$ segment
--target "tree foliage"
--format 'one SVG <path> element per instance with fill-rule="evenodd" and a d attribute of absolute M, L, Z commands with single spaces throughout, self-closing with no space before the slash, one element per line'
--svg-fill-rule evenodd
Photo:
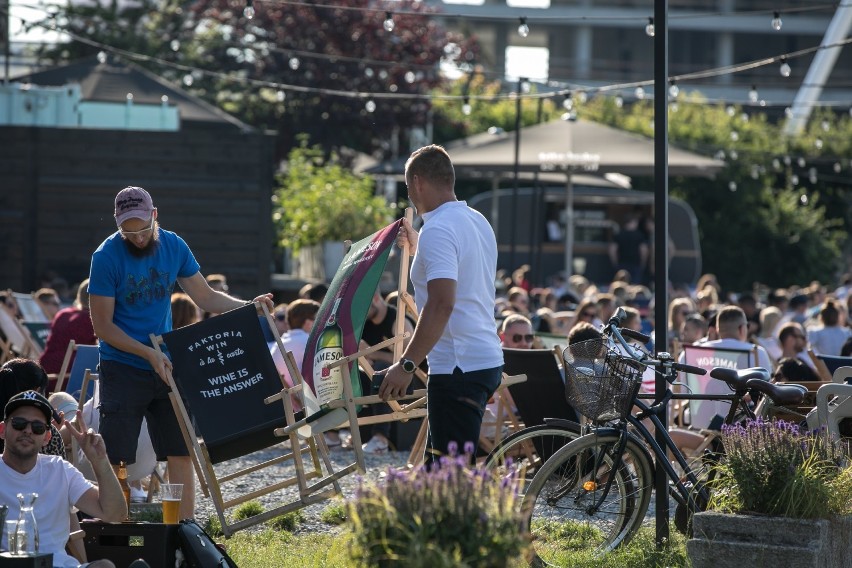
<path fill-rule="evenodd" d="M 307 133 L 311 140 L 327 149 L 346 146 L 384 158 L 407 150 L 411 129 L 425 127 L 432 109 L 427 94 L 444 81 L 440 65 L 467 66 L 478 57 L 476 42 L 448 32 L 431 13 L 426 3 L 412 0 L 395 1 L 394 30 L 384 30 L 385 12 L 362 0 L 343 0 L 325 4 L 256 2 L 256 16 L 250 20 L 243 15 L 246 0 L 141 0 L 138 8 L 121 8 L 115 0 L 95 0 L 95 6 L 67 5 L 54 17 L 58 25 L 89 39 L 184 66 L 165 66 L 152 60 L 139 62 L 257 128 L 275 130 L 279 133 L 281 156 L 296 144 L 299 133 Z M 97 52 L 100 48 L 74 42 L 43 53 L 43 59 L 56 63 Z M 404 98 L 345 96 L 357 93 L 410 95 Z M 280 90 L 276 85 L 291 86 Z M 225 77 L 207 71 L 223 73 Z"/>
<path fill-rule="evenodd" d="M 723 284 L 737 290 L 749 289 L 758 282 L 772 286 L 786 286 L 814 281 L 833 282 L 841 265 L 848 217 L 849 166 L 843 166 L 836 156 L 849 156 L 852 125 L 849 117 L 822 113 L 812 120 L 807 133 L 790 139 L 782 134 L 782 124 L 774 123 L 763 113 L 737 106 L 708 105 L 697 94 L 690 100 L 683 100 L 669 111 L 669 139 L 672 144 L 724 160 L 727 166 L 713 179 L 675 178 L 670 179 L 671 194 L 687 201 L 696 212 L 705 272 L 715 273 Z M 597 99 L 579 109 L 580 115 L 649 136 L 653 136 L 653 105 L 642 101 L 629 108 L 617 108 L 612 99 Z"/>
<path fill-rule="evenodd" d="M 396 206 L 387 203 L 384 197 L 374 195 L 374 181 L 368 176 L 356 176 L 342 165 L 334 152 L 327 160 L 321 146 L 308 146 L 307 137 L 302 137 L 299 145 L 290 151 L 285 172 L 279 179 L 279 186 L 273 198 L 273 217 L 276 227 L 280 245 L 291 248 L 295 253 L 305 247 L 327 241 L 355 240 L 365 237 L 391 222 L 394 217 Z"/>

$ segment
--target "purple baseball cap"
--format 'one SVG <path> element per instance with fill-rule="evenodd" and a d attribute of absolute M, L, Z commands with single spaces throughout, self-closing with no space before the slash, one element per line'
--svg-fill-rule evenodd
<path fill-rule="evenodd" d="M 149 193 L 144 189 L 140 187 L 131 186 L 123 189 L 116 195 L 115 202 L 115 215 L 116 222 L 119 226 L 128 219 L 134 218 L 146 221 L 150 219 L 154 208 L 152 199 Z"/>

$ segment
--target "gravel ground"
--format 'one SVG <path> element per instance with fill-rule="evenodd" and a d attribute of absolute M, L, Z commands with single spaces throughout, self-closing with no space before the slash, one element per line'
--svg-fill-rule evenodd
<path fill-rule="evenodd" d="M 291 460 L 282 464 L 249 474 L 220 486 L 223 492 L 223 498 L 227 500 L 262 488 L 270 484 L 295 476 L 295 469 Z M 388 467 L 404 467 L 407 461 L 409 452 L 391 452 L 381 454 L 365 454 L 366 472 L 362 475 L 356 472 L 342 477 L 339 482 L 344 498 L 351 498 L 361 479 L 378 480 Z M 336 500 L 324 500 L 303 508 L 304 519 L 294 533 L 334 533 L 340 530 L 337 526 L 327 524 L 320 519 L 321 512 Z M 214 466 L 219 477 L 265 461 L 280 455 L 280 451 L 268 450 Z M 258 498 L 267 510 L 279 504 L 290 502 L 298 499 L 298 487 L 293 486 Z M 196 482 L 196 518 L 201 525 L 210 517 L 216 515 L 212 499 L 204 496 Z M 355 451 L 333 448 L 329 453 L 335 472 L 355 461 Z M 257 526 L 246 529 L 252 531 L 261 529 Z M 227 514 L 232 515 L 235 508 L 231 508 Z"/>

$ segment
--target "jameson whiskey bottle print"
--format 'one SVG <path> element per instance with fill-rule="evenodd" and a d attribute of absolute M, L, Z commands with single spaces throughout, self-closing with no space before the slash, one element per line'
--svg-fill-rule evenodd
<path fill-rule="evenodd" d="M 334 400 L 342 398 L 343 394 L 343 369 L 345 365 L 329 368 L 328 365 L 342 359 L 344 355 L 342 340 L 342 332 L 340 327 L 337 323 L 337 311 L 342 298 L 336 298 L 332 310 L 325 327 L 318 339 L 313 368 L 313 383 L 318 402 L 322 405 Z"/>

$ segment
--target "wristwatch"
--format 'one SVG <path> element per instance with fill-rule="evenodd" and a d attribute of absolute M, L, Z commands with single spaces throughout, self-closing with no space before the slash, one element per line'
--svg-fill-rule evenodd
<path fill-rule="evenodd" d="M 412 360 L 403 357 L 400 361 L 400 365 L 406 373 L 412 374 L 416 371 L 417 367 L 416 363 Z"/>

